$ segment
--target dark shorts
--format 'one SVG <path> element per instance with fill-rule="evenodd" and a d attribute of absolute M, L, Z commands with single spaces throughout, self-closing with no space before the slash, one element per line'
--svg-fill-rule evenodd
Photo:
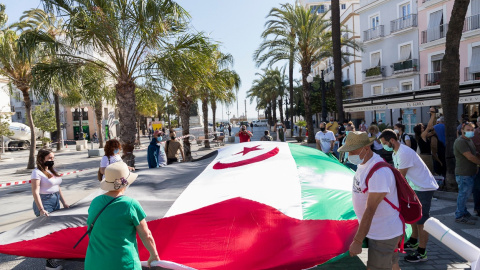
<path fill-rule="evenodd" d="M 431 202 L 433 197 L 434 191 L 415 191 L 422 205 L 422 218 L 415 224 L 423 225 L 430 216 L 430 212 Z"/>
<path fill-rule="evenodd" d="M 404 235 L 400 235 L 391 239 L 383 240 L 378 240 L 368 239 L 368 255 L 367 268 L 371 270 L 391 270 L 394 264 L 398 263 L 399 258 L 399 254 L 395 251 L 398 247 L 398 243 Z"/>
<path fill-rule="evenodd" d="M 171 165 L 170 164 L 178 162 L 178 159 L 176 158 L 167 158 L 167 165 Z"/>

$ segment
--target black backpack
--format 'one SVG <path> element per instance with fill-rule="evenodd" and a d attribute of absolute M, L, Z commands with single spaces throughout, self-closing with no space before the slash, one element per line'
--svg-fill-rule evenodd
<path fill-rule="evenodd" d="M 417 147 L 418 145 L 416 140 L 413 136 L 409 136 L 411 144 L 410 148 L 411 147 L 414 151 L 417 151 Z M 404 133 L 403 133 L 401 137 L 401 141 L 402 140 L 404 144 L 406 144 L 405 141 L 405 136 L 408 134 Z"/>

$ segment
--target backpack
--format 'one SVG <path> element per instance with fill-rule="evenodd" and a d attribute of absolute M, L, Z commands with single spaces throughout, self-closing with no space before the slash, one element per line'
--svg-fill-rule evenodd
<path fill-rule="evenodd" d="M 411 144 L 410 148 L 412 148 L 415 152 L 417 151 L 417 147 L 418 145 L 416 140 L 413 136 L 409 136 Z M 402 140 L 404 144 L 406 144 L 405 141 L 405 136 L 408 134 L 404 133 L 403 133 L 401 137 L 401 141 Z"/>
<path fill-rule="evenodd" d="M 381 168 L 385 167 L 390 169 L 394 175 L 396 183 L 397 193 L 399 203 L 399 207 L 397 207 L 385 197 L 383 200 L 387 202 L 390 206 L 399 212 L 399 216 L 402 222 L 403 228 L 403 235 L 405 235 L 405 223 L 409 224 L 413 224 L 420 220 L 422 216 L 422 206 L 416 194 L 410 186 L 407 181 L 400 172 L 389 164 L 385 162 L 379 162 L 372 167 L 366 178 L 366 189 L 362 190 L 364 194 L 368 189 L 368 183 L 374 172 Z M 402 240 L 399 244 L 399 251 L 404 254 L 404 237 L 402 237 Z"/>

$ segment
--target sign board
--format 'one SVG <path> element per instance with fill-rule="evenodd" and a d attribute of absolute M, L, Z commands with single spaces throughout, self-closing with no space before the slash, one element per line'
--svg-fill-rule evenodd
<path fill-rule="evenodd" d="M 440 99 L 436 99 L 434 100 L 416 101 L 400 103 L 388 104 L 388 109 L 399 109 L 412 108 L 423 107 L 436 106 L 441 105 L 441 101 Z"/>
<path fill-rule="evenodd" d="M 153 121 L 152 124 L 152 128 L 154 131 L 157 130 L 161 130 L 163 126 L 163 123 L 159 121 Z"/>
<path fill-rule="evenodd" d="M 353 112 L 370 111 L 379 110 L 383 110 L 387 109 L 387 106 L 385 105 L 377 105 L 373 106 L 365 106 L 349 108 L 345 108 L 345 112 Z"/>

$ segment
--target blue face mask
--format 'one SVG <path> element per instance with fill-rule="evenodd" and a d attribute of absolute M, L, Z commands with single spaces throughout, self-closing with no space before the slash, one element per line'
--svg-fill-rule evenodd
<path fill-rule="evenodd" d="M 387 146 L 389 145 L 384 144 L 382 145 L 383 147 L 386 151 L 390 151 L 390 152 L 394 150 L 394 148 Z"/>
<path fill-rule="evenodd" d="M 465 137 L 469 138 L 473 138 L 474 136 L 474 131 L 466 131 L 465 133 Z"/>
<path fill-rule="evenodd" d="M 162 137 L 160 135 L 158 138 L 157 136 L 157 141 L 160 142 L 162 141 Z"/>
<path fill-rule="evenodd" d="M 346 131 L 346 135 L 348 135 L 350 131 Z"/>
<path fill-rule="evenodd" d="M 347 158 L 349 162 L 355 165 L 358 165 L 363 163 L 364 159 L 360 158 L 360 156 L 363 152 L 364 149 L 362 149 L 362 151 L 358 154 L 360 155 L 353 155 L 349 154 Z"/>
<path fill-rule="evenodd" d="M 115 149 L 114 152 L 114 154 L 118 154 L 119 153 L 119 149 Z"/>

